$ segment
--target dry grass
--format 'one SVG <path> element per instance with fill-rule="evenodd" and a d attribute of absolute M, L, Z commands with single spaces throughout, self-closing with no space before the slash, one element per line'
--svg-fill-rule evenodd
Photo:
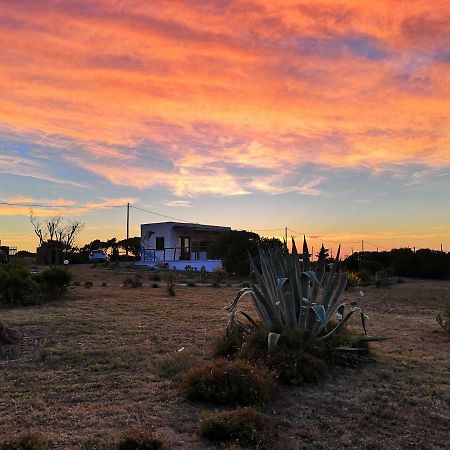
<path fill-rule="evenodd" d="M 15 359 L 0 361 L 0 426 L 4 439 L 12 438 L 24 430 L 42 433 L 55 449 L 78 449 L 87 442 L 120 439 L 121 430 L 134 428 L 157 433 L 169 448 L 205 449 L 210 447 L 196 434 L 196 418 L 206 407 L 188 402 L 179 395 L 176 377 L 164 378 L 161 374 L 161 360 L 186 351 L 194 359 L 202 360 L 210 356 L 215 336 L 223 332 L 226 319 L 223 308 L 235 295 L 238 286 L 215 288 L 200 286 L 194 288 L 177 285 L 177 297 L 169 297 L 164 286 L 152 289 L 148 276 L 142 276 L 143 289 L 122 288 L 123 280 L 129 273 L 88 266 L 73 267 L 76 281 L 81 285 L 72 287 L 67 297 L 58 303 L 26 308 L 1 310 L 2 319 L 22 335 Z M 374 344 L 377 360 L 357 370 L 338 368 L 319 385 L 279 388 L 274 400 L 261 410 L 277 425 L 279 448 L 287 449 L 302 448 L 447 448 L 450 423 L 449 339 L 436 322 L 435 317 L 450 297 L 450 282 L 408 282 L 388 288 L 364 288 L 365 295 L 362 299 L 370 319 L 368 325 L 371 334 L 392 336 L 392 341 Z M 356 291 L 344 294 L 350 300 L 360 296 Z M 83 283 L 91 279 L 94 287 L 85 290 Z"/>

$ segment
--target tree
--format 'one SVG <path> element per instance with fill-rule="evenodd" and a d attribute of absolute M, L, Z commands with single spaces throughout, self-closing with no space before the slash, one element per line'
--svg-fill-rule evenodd
<path fill-rule="evenodd" d="M 117 243 L 119 247 L 123 249 L 124 250 L 126 250 L 128 244 L 128 249 L 131 254 L 137 258 L 140 258 L 141 248 L 141 237 L 137 236 L 134 237 L 130 237 L 127 241 L 127 239 L 122 240 Z"/>
<path fill-rule="evenodd" d="M 74 251 L 74 247 L 75 239 L 81 231 L 84 225 L 80 222 L 76 221 L 64 221 L 63 217 L 57 216 L 49 218 L 43 222 L 39 221 L 31 212 L 30 221 L 33 226 L 35 234 L 39 239 L 40 252 L 48 264 L 52 265 L 61 260 L 68 259 Z"/>

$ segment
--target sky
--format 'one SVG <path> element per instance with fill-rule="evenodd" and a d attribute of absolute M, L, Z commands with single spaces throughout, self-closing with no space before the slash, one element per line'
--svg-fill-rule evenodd
<path fill-rule="evenodd" d="M 366 1 L 344 0 L 209 0 L 173 0 L 144 2 L 139 0 L 0 0 L 0 203 L 55 205 L 59 208 L 33 207 L 34 216 L 61 215 L 84 223 L 79 245 L 97 238 L 125 237 L 125 203 L 184 220 L 259 231 L 261 235 L 282 237 L 286 226 L 292 236 L 308 235 L 311 246 L 343 244 L 345 253 L 360 249 L 362 239 L 366 250 L 408 246 L 450 249 L 450 3 L 446 0 L 392 0 Z M 0 205 L 0 238 L 2 243 L 33 251 L 38 244 L 29 221 L 30 207 Z M 140 224 L 169 219 L 131 208 L 131 235 L 138 235 Z"/>

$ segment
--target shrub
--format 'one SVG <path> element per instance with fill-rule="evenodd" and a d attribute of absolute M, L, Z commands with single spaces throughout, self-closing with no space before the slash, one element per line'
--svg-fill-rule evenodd
<path fill-rule="evenodd" d="M 373 282 L 373 278 L 372 273 L 366 270 L 362 270 L 357 273 L 357 274 L 360 280 L 360 286 L 367 286 L 372 284 Z"/>
<path fill-rule="evenodd" d="M 268 400 L 271 391 L 273 387 L 273 383 L 267 372 L 259 368 L 254 367 L 243 361 L 238 360 L 234 361 L 230 361 L 222 359 L 218 359 L 194 368 L 185 374 L 181 386 L 181 391 L 188 399 L 210 403 L 247 406 L 248 405 L 263 403 Z"/>
<path fill-rule="evenodd" d="M 62 296 L 66 293 L 71 281 L 73 277 L 71 272 L 64 268 L 57 267 L 53 267 L 45 270 L 38 274 L 33 277 L 40 286 L 44 295 L 49 299 L 54 299 L 58 298 Z"/>
<path fill-rule="evenodd" d="M 194 365 L 194 360 L 193 356 L 188 353 L 184 352 L 178 352 L 173 355 L 163 355 L 156 359 L 156 364 L 158 367 L 160 376 L 166 378 L 178 378 L 182 374 L 188 371 Z"/>
<path fill-rule="evenodd" d="M 327 365 L 325 361 L 324 344 L 314 339 L 307 336 L 295 329 L 285 330 L 281 333 L 276 346 L 269 352 L 267 348 L 267 330 L 263 329 L 256 329 L 249 334 L 242 348 L 241 357 L 254 362 L 265 367 L 268 371 L 272 372 L 278 381 L 284 384 L 291 385 L 300 385 L 306 382 L 317 382 L 327 373 Z"/>
<path fill-rule="evenodd" d="M 149 276 L 149 280 L 151 281 L 160 282 L 161 280 L 161 276 L 157 273 L 153 273 L 155 274 L 150 274 Z"/>
<path fill-rule="evenodd" d="M 266 431 L 269 428 L 266 420 L 262 414 L 251 408 L 241 408 L 233 411 L 225 411 L 213 413 L 202 413 L 199 418 L 199 434 L 208 439 L 217 442 L 235 442 L 243 446 L 256 446 L 262 449 L 268 441 Z"/>
<path fill-rule="evenodd" d="M 214 357 L 230 357 L 238 353 L 242 345 L 243 341 L 243 334 L 241 330 L 237 327 L 232 327 L 232 329 L 227 329 L 226 333 L 220 336 L 215 339 L 213 344 L 214 348 Z"/>
<path fill-rule="evenodd" d="M 192 280 L 189 280 L 187 283 L 187 287 L 196 287 L 196 283 Z"/>
<path fill-rule="evenodd" d="M 77 280 L 73 282 L 72 285 L 75 286 L 80 286 L 80 282 Z"/>
<path fill-rule="evenodd" d="M 103 287 L 107 287 L 107 284 L 108 283 L 104 282 L 100 285 Z"/>
<path fill-rule="evenodd" d="M 347 284 L 346 289 L 353 288 L 351 287 L 356 287 L 360 286 L 362 281 L 358 274 L 351 272 L 348 273 Z"/>
<path fill-rule="evenodd" d="M 142 287 L 142 283 L 139 275 L 135 274 L 134 278 L 129 276 L 125 278 L 123 283 L 124 287 L 135 288 L 140 288 Z"/>
<path fill-rule="evenodd" d="M 159 288 L 159 284 L 155 282 L 153 283 L 152 283 L 151 287 L 154 288 Z"/>
<path fill-rule="evenodd" d="M 225 277 L 225 272 L 221 269 L 215 269 L 212 273 L 212 283 L 214 287 L 217 287 L 224 281 Z"/>
<path fill-rule="evenodd" d="M 41 298 L 41 291 L 39 286 L 36 282 L 25 267 L 15 264 L 7 264 L 0 265 L 0 304 L 19 305 L 28 305 L 40 303 Z"/>
<path fill-rule="evenodd" d="M 446 305 L 445 305 L 443 313 L 438 315 L 436 319 L 439 324 L 446 332 L 450 333 L 450 301 L 447 301 Z"/>
<path fill-rule="evenodd" d="M 165 280 L 166 278 L 166 290 L 169 296 L 175 296 L 176 294 L 175 288 L 176 284 L 176 275 L 175 271 L 170 270 L 166 272 Z"/>
<path fill-rule="evenodd" d="M 88 289 L 92 287 L 93 287 L 93 282 L 91 281 L 85 281 L 84 286 L 84 287 Z"/>
<path fill-rule="evenodd" d="M 152 434 L 148 434 L 141 431 L 135 430 L 131 430 L 124 435 L 122 439 L 118 445 L 118 450 L 158 450 L 162 448 L 162 442 L 156 435 Z"/>
<path fill-rule="evenodd" d="M 45 444 L 44 440 L 40 435 L 36 434 L 32 434 L 28 433 L 20 436 L 13 440 L 1 442 L 0 445 L 0 450 L 43 450 L 47 449 L 47 445 Z"/>

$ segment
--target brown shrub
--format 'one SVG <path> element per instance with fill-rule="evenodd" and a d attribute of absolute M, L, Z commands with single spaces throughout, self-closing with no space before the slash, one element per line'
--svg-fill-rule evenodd
<path fill-rule="evenodd" d="M 118 450 L 158 450 L 162 448 L 163 444 L 161 440 L 157 436 L 153 434 L 148 434 L 144 432 L 137 430 L 130 430 L 125 434 L 120 442 L 117 446 Z"/>
<path fill-rule="evenodd" d="M 265 448 L 268 442 L 268 438 L 266 430 L 269 429 L 266 419 L 261 413 L 251 408 L 242 408 L 232 411 L 226 411 L 211 413 L 202 413 L 199 418 L 199 434 L 203 437 L 216 442 L 233 442 L 241 446 L 256 446 L 259 448 Z"/>
<path fill-rule="evenodd" d="M 0 450 L 45 450 L 48 448 L 44 440 L 41 435 L 37 434 L 26 433 L 12 440 L 0 442 Z"/>
<path fill-rule="evenodd" d="M 241 360 L 231 361 L 223 359 L 218 359 L 194 368 L 185 374 L 180 388 L 182 393 L 189 399 L 193 400 L 219 404 L 238 405 L 244 406 L 266 402 L 273 387 L 273 383 L 270 377 L 265 370 L 253 366 Z"/>

